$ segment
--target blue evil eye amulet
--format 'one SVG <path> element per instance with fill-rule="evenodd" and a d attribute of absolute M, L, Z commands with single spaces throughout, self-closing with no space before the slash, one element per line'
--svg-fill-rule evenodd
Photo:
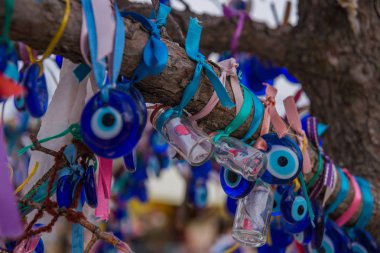
<path fill-rule="evenodd" d="M 220 179 L 222 187 L 225 193 L 231 198 L 237 199 L 242 198 L 248 195 L 253 188 L 255 183 L 256 182 L 246 180 L 240 175 L 229 169 L 222 167 L 220 171 Z"/>
<path fill-rule="evenodd" d="M 301 171 L 303 161 L 301 151 L 296 143 L 291 139 L 287 136 L 282 137 L 284 138 L 279 138 L 276 133 L 269 133 L 262 136 L 266 143 L 268 148 L 266 152 L 267 157 L 267 161 L 266 170 L 260 178 L 265 182 L 271 184 L 287 184 L 293 181 L 298 176 Z"/>
<path fill-rule="evenodd" d="M 108 101 L 103 100 L 100 92 L 96 93 L 87 103 L 82 113 L 81 120 L 81 133 L 84 141 L 95 154 L 107 158 L 117 158 L 129 154 L 138 142 L 139 138 L 139 122 L 137 112 L 136 103 L 129 95 L 122 91 L 114 89 L 108 89 Z"/>

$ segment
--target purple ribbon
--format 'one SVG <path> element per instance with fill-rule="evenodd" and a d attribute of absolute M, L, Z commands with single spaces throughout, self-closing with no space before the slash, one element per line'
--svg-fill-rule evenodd
<path fill-rule="evenodd" d="M 325 164 L 325 170 L 324 181 L 324 185 L 330 188 L 332 188 L 334 183 L 333 163 L 329 156 L 325 154 L 326 153 L 322 150 L 321 150 L 323 158 L 324 158 Z"/>
<path fill-rule="evenodd" d="M 317 126 L 318 122 L 316 117 L 310 117 L 308 118 L 307 119 L 307 125 L 306 134 L 308 138 L 314 146 L 318 148 L 319 147 L 319 143 L 317 130 Z"/>
<path fill-rule="evenodd" d="M 230 45 L 230 49 L 233 54 L 237 51 L 239 40 L 240 37 L 243 30 L 245 21 L 248 17 L 249 20 L 250 18 L 246 11 L 242 10 L 237 10 L 232 8 L 225 5 L 223 5 L 223 12 L 225 17 L 227 18 L 231 18 L 235 16 L 238 16 L 239 20 L 231 41 Z"/>
<path fill-rule="evenodd" d="M 0 238 L 15 238 L 19 236 L 23 233 L 23 228 L 19 214 L 18 206 L 17 205 L 13 187 L 11 183 L 10 176 L 10 171 L 9 171 L 7 154 L 4 146 L 3 137 L 3 129 L 1 125 L 0 129 L 1 133 L 0 134 Z"/>

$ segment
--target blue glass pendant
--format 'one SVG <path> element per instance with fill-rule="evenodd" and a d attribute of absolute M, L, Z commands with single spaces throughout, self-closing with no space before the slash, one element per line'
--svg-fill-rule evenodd
<path fill-rule="evenodd" d="M 27 91 L 25 98 L 25 105 L 31 116 L 38 118 L 44 115 L 47 109 L 48 103 L 48 93 L 46 81 L 44 74 L 39 76 L 40 67 L 36 64 L 32 64 L 34 65 L 29 66 L 25 73 L 24 81 L 23 84 Z"/>
<path fill-rule="evenodd" d="M 288 188 L 284 193 L 282 196 L 281 205 L 281 209 L 282 217 L 288 222 L 293 223 L 300 222 L 304 219 L 308 219 L 307 212 L 307 204 L 306 200 L 301 194 L 297 194 L 293 192 L 293 187 L 288 187 Z"/>
<path fill-rule="evenodd" d="M 136 105 L 132 98 L 125 93 L 114 89 L 109 89 L 109 101 L 105 102 L 102 100 L 100 92 L 96 93 L 87 103 L 82 113 L 81 120 L 81 133 L 84 141 L 94 153 L 100 156 L 108 158 L 116 158 L 130 153 L 139 140 L 138 135 L 139 130 L 138 117 L 136 113 Z"/>
<path fill-rule="evenodd" d="M 246 180 L 240 175 L 236 173 L 229 169 L 222 167 L 220 171 L 220 179 L 222 187 L 225 193 L 230 197 L 236 199 L 242 198 L 248 195 L 253 188 L 255 183 L 256 182 Z"/>
<path fill-rule="evenodd" d="M 4 42 L 0 42 L 0 72 L 4 72 L 6 68 L 8 59 L 9 51 L 10 51 L 9 48 L 8 43 Z"/>
<path fill-rule="evenodd" d="M 287 247 L 292 243 L 293 239 L 292 235 L 286 232 L 283 227 L 281 223 L 274 219 L 271 224 L 271 228 L 270 233 L 273 244 L 274 245 L 278 248 L 281 248 L 285 250 L 286 248 Z"/>
<path fill-rule="evenodd" d="M 97 197 L 96 189 L 95 176 L 95 171 L 93 166 L 89 166 L 85 172 L 84 177 L 84 185 L 85 199 L 88 205 L 93 208 L 96 208 L 98 204 Z"/>
<path fill-rule="evenodd" d="M 161 153 L 166 152 L 169 146 L 169 145 L 165 140 L 164 138 L 158 131 L 154 130 L 151 134 L 149 140 L 152 148 L 154 152 L 159 153 Z"/>
<path fill-rule="evenodd" d="M 193 203 L 196 208 L 203 208 L 205 207 L 207 203 L 208 193 L 206 183 L 206 181 L 202 179 L 197 179 L 199 180 L 192 180 L 196 182 L 191 183 L 191 185 L 189 191 L 189 198 L 191 202 L 192 203 Z"/>
<path fill-rule="evenodd" d="M 57 183 L 56 196 L 57 194 L 57 202 L 59 207 L 63 207 L 68 208 L 70 207 L 73 200 L 73 193 L 75 185 L 75 181 L 74 183 L 71 175 L 66 175 L 61 177 L 60 177 Z"/>
<path fill-rule="evenodd" d="M 267 161 L 268 159 L 266 170 L 260 178 L 265 182 L 271 184 L 286 184 L 291 182 L 298 176 L 301 171 L 302 166 L 303 162 L 302 158 L 302 154 L 297 144 L 291 139 L 287 136 L 280 139 L 276 133 L 270 133 L 262 136 L 266 143 L 268 148 L 267 153 Z"/>
<path fill-rule="evenodd" d="M 350 232 L 352 233 L 352 237 L 354 241 L 352 244 L 352 252 L 357 253 L 376 253 L 380 252 L 380 250 L 376 242 L 368 232 L 360 229 L 354 229 Z"/>
<path fill-rule="evenodd" d="M 35 249 L 34 248 L 34 253 L 44 253 L 44 244 L 42 238 L 41 238 L 38 243 Z"/>
<path fill-rule="evenodd" d="M 303 232 L 310 224 L 311 226 L 309 218 L 306 218 L 302 220 L 299 222 L 291 223 L 287 221 L 282 218 L 281 220 L 285 231 L 289 232 L 287 233 L 296 234 Z"/>
<path fill-rule="evenodd" d="M 136 154 L 134 149 L 133 151 L 128 154 L 123 156 L 124 165 L 127 171 L 132 172 L 132 173 L 136 171 Z"/>
<path fill-rule="evenodd" d="M 227 196 L 226 203 L 226 209 L 228 214 L 232 217 L 234 217 L 236 212 L 237 206 L 237 204 L 238 200 L 236 199 L 231 198 Z"/>

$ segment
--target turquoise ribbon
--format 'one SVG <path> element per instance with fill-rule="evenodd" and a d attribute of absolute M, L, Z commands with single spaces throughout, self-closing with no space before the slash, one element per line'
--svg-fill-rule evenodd
<path fill-rule="evenodd" d="M 374 202 L 373 204 L 373 199 L 371 191 L 371 186 L 369 182 L 364 179 L 359 177 L 355 177 L 356 180 L 359 185 L 362 192 L 363 206 L 362 211 L 355 225 L 355 227 L 363 230 L 368 223 L 372 215 L 373 209 Z"/>
<path fill-rule="evenodd" d="M 116 1 L 114 2 L 115 18 L 116 26 L 115 30 L 114 49 L 113 60 L 112 71 L 111 80 L 111 84 L 116 84 L 119 75 L 122 62 L 122 58 L 124 50 L 125 39 L 125 35 L 124 24 L 120 13 L 117 6 Z"/>
<path fill-rule="evenodd" d="M 343 172 L 338 166 L 337 169 L 341 179 L 341 187 L 337 196 L 334 202 L 329 205 L 325 212 L 326 217 L 330 214 L 336 210 L 336 209 L 345 199 L 346 198 L 349 191 L 349 183 L 347 178 Z"/>
<path fill-rule="evenodd" d="M 258 129 L 262 120 L 264 112 L 264 107 L 262 103 L 258 98 L 253 92 L 249 90 L 249 92 L 252 98 L 253 102 L 254 110 L 254 114 L 249 128 L 246 133 L 242 139 L 242 141 L 246 141 L 250 138 L 252 137 L 252 136 Z"/>
<path fill-rule="evenodd" d="M 150 36 L 144 48 L 143 52 L 143 56 L 142 60 L 138 66 L 135 70 L 133 75 L 130 81 L 132 85 L 142 80 L 149 75 L 156 75 L 162 72 L 166 66 L 168 61 L 168 49 L 166 45 L 160 39 L 160 31 L 156 24 L 151 21 L 143 16 L 139 14 L 132 12 L 122 12 L 121 15 L 125 18 L 130 17 L 135 20 L 142 24 L 144 28 L 150 32 Z M 161 15 L 161 19 L 165 19 L 169 12 L 165 13 L 169 9 L 163 9 Z M 162 23 L 164 22 L 160 21 Z"/>
<path fill-rule="evenodd" d="M 202 28 L 198 23 L 197 19 L 190 18 L 188 30 L 185 43 L 185 48 L 186 52 L 190 59 L 197 63 L 192 80 L 188 84 L 185 89 L 180 103 L 177 110 L 180 114 L 195 94 L 198 89 L 203 69 L 207 77 L 213 86 L 218 97 L 224 107 L 231 108 L 235 106 L 228 95 L 227 91 L 226 91 L 218 77 L 215 73 L 210 65 L 206 61 L 204 56 L 199 51 L 199 45 Z"/>
<path fill-rule="evenodd" d="M 239 128 L 246 120 L 249 116 L 252 108 L 253 102 L 251 98 L 250 92 L 249 89 L 244 86 L 241 87 L 243 87 L 244 95 L 244 101 L 238 113 L 234 119 L 226 126 L 224 130 L 219 131 L 214 137 L 214 141 L 217 141 L 220 137 L 224 136 L 228 136 Z"/>

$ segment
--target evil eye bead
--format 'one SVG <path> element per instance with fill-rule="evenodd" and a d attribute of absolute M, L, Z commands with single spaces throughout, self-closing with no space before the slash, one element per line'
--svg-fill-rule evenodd
<path fill-rule="evenodd" d="M 298 222 L 291 223 L 287 221 L 282 217 L 282 219 L 281 219 L 284 229 L 289 233 L 293 234 L 297 234 L 303 232 L 307 227 L 311 225 L 309 218 L 306 218 Z"/>
<path fill-rule="evenodd" d="M 380 252 L 379 248 L 376 242 L 372 236 L 366 231 L 361 229 L 354 229 L 353 232 L 353 239 L 354 241 L 352 245 L 352 252 L 359 253 L 375 253 Z"/>
<path fill-rule="evenodd" d="M 117 110 L 110 106 L 106 106 L 98 109 L 91 118 L 91 128 L 96 136 L 106 140 L 111 139 L 117 136 L 120 132 L 122 128 L 122 116 Z"/>
<path fill-rule="evenodd" d="M 280 139 L 275 133 L 270 133 L 261 137 L 266 141 L 268 148 L 267 153 L 267 161 L 268 159 L 266 170 L 261 178 L 265 182 L 272 184 L 285 184 L 289 183 L 297 177 L 301 171 L 302 165 L 302 154 L 297 144 L 292 140 L 286 136 Z"/>
<path fill-rule="evenodd" d="M 227 196 L 226 203 L 226 205 L 225 205 L 227 213 L 232 217 L 234 217 L 236 212 L 237 206 L 237 204 L 238 200 L 236 199 L 231 198 Z"/>
<path fill-rule="evenodd" d="M 312 226 L 308 226 L 305 230 L 299 233 L 294 234 L 293 236 L 296 241 L 301 244 L 306 245 L 310 243 L 312 238 L 312 235 L 313 231 Z"/>
<path fill-rule="evenodd" d="M 95 154 L 107 158 L 116 158 L 130 153 L 137 143 L 139 139 L 138 136 L 138 125 L 135 102 L 125 93 L 121 91 L 110 89 L 108 103 L 102 100 L 100 92 L 96 93 L 87 103 L 82 113 L 81 120 L 81 133 L 84 141 Z"/>
<path fill-rule="evenodd" d="M 84 177 L 84 187 L 85 199 L 88 205 L 93 208 L 96 208 L 98 204 L 97 197 L 95 179 L 95 171 L 93 166 L 89 166 L 85 172 Z"/>
<path fill-rule="evenodd" d="M 364 246 L 358 243 L 354 242 L 352 245 L 352 252 L 355 253 L 368 253 L 368 252 Z"/>
<path fill-rule="evenodd" d="M 26 71 L 23 84 L 26 89 L 27 93 L 25 97 L 25 105 L 31 116 L 38 118 L 42 117 L 45 113 L 47 109 L 48 103 L 48 92 L 47 87 L 46 80 L 44 75 L 39 76 L 40 67 L 36 64 L 32 64 L 34 65 L 29 66 Z"/>
<path fill-rule="evenodd" d="M 307 204 L 305 198 L 302 196 L 292 196 L 290 197 L 285 197 L 281 203 L 281 209 L 284 219 L 288 221 L 289 222 L 298 222 L 306 218 L 307 214 Z"/>
<path fill-rule="evenodd" d="M 248 195 L 253 188 L 255 183 L 253 181 L 249 181 L 245 179 L 240 175 L 236 173 L 229 169 L 222 167 L 220 171 L 220 179 L 222 187 L 225 193 L 230 197 L 236 199 L 242 198 Z"/>

